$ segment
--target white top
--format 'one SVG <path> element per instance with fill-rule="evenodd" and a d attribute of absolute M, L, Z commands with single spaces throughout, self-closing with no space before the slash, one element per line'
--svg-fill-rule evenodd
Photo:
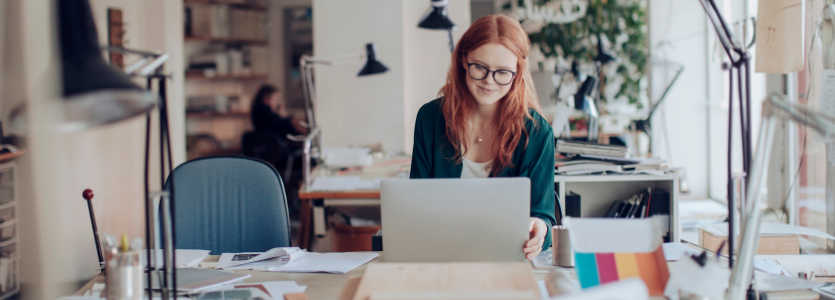
<path fill-rule="evenodd" d="M 491 170 L 488 166 L 492 161 L 490 161 L 483 163 L 476 163 L 464 158 L 461 176 L 462 179 L 473 178 L 488 178 Z"/>

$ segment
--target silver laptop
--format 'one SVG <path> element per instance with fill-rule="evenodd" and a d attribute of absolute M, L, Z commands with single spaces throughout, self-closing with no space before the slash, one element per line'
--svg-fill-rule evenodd
<path fill-rule="evenodd" d="M 524 261 L 523 246 L 529 235 L 530 201 L 530 182 L 528 178 L 491 178 L 487 179 L 384 179 L 381 184 L 381 201 L 384 261 L 389 262 L 451 262 L 472 261 L 491 262 Z"/>

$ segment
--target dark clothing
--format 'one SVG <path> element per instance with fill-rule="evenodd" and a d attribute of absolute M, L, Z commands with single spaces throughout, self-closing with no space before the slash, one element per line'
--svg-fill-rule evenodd
<path fill-rule="evenodd" d="M 543 249 L 548 249 L 551 244 L 551 227 L 556 224 L 555 213 L 554 174 L 554 135 L 551 126 L 539 113 L 531 109 L 532 120 L 526 120 L 525 127 L 528 133 L 527 138 L 521 131 L 519 144 L 513 153 L 511 161 L 512 166 L 505 168 L 499 172 L 497 177 L 528 177 L 531 182 L 531 217 L 541 218 L 549 229 L 543 244 Z M 446 122 L 440 107 L 440 99 L 436 99 L 422 106 L 418 113 L 415 128 L 410 178 L 461 178 L 463 164 L 457 162 L 457 157 L 451 144 L 446 136 Z"/>
<path fill-rule="evenodd" d="M 252 105 L 251 114 L 252 122 L 255 130 L 260 131 L 264 130 L 268 131 L 272 131 L 278 134 L 282 138 L 286 138 L 287 134 L 294 135 L 300 135 L 301 133 L 294 127 L 290 118 L 283 118 L 272 110 L 269 106 L 261 104 Z"/>

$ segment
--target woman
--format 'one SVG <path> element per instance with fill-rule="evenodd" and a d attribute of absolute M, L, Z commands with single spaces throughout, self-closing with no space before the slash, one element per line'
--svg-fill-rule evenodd
<path fill-rule="evenodd" d="M 261 130 L 272 131 L 284 139 L 288 134 L 295 135 L 299 135 L 303 133 L 293 125 L 292 118 L 288 117 L 284 104 L 280 99 L 280 92 L 276 87 L 269 85 L 263 85 L 258 91 L 253 99 L 251 106 L 251 116 L 254 128 L 259 131 Z"/>
<path fill-rule="evenodd" d="M 556 223 L 554 215 L 554 136 L 550 124 L 541 116 L 527 63 L 530 44 L 527 36 L 517 20 L 501 15 L 481 17 L 465 32 L 454 51 L 445 86 L 438 92 L 441 97 L 426 104 L 419 110 L 415 127 L 411 174 L 410 178 L 475 178 L 498 177 L 528 177 L 531 181 L 531 213 L 529 239 L 522 247 L 527 259 L 531 259 L 550 246 L 550 227 Z"/>

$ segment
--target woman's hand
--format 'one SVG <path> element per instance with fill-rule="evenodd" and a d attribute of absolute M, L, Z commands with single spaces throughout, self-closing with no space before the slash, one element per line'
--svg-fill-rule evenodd
<path fill-rule="evenodd" d="M 530 260 L 537 256 L 541 252 L 545 237 L 547 233 L 547 226 L 544 221 L 540 219 L 535 217 L 531 217 L 530 220 L 529 233 L 530 239 L 525 243 L 524 247 L 523 252 L 528 260 Z"/>

